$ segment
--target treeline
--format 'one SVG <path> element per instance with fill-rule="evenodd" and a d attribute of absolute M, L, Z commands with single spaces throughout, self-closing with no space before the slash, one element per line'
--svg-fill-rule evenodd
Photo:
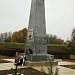
<path fill-rule="evenodd" d="M 27 31 L 27 28 L 24 28 L 24 29 L 14 32 L 13 32 L 11 40 L 12 42 L 25 43 L 26 43 L 27 33 L 28 29 Z"/>
<path fill-rule="evenodd" d="M 28 31 L 27 28 L 23 28 L 22 30 L 16 31 L 12 33 L 10 32 L 1 33 L 0 36 L 0 42 L 11 42 L 24 43 L 26 42 L 27 32 Z"/>
<path fill-rule="evenodd" d="M 10 42 L 12 37 L 12 33 L 10 32 L 6 32 L 4 33 L 0 33 L 0 42 Z"/>
<path fill-rule="evenodd" d="M 64 44 L 64 39 L 63 41 L 60 37 L 59 39 L 56 35 L 54 35 L 50 34 L 52 35 L 47 35 L 47 44 Z"/>
<path fill-rule="evenodd" d="M 12 33 L 13 32 L 9 32 L 1 33 L 0 36 L 0 42 L 13 42 L 22 43 L 26 43 L 27 35 L 28 29 L 26 28 L 21 29 L 23 30 L 16 31 Z M 48 34 L 47 37 L 47 44 L 64 44 L 64 40 L 63 40 L 59 38 L 55 35 L 52 35 Z"/>

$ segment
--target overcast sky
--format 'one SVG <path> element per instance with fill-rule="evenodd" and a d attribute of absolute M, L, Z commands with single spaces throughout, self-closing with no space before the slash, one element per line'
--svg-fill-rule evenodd
<path fill-rule="evenodd" d="M 45 10 L 46 22 L 46 33 L 49 34 L 57 35 L 58 37 L 65 40 L 69 38 L 70 38 L 71 32 L 74 26 L 74 0 L 45 0 L 45 8 L 46 12 Z M 31 0 L 0 0 L 0 33 L 8 32 L 10 31 L 12 32 L 17 31 L 26 27 L 27 28 L 28 28 L 29 16 L 30 12 Z"/>

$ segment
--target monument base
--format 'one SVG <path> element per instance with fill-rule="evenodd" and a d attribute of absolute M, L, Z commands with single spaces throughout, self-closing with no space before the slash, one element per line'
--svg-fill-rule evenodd
<path fill-rule="evenodd" d="M 34 62 L 39 61 L 45 61 L 54 60 L 54 55 L 48 54 L 28 54 L 30 55 L 26 55 L 26 61 L 36 61 Z M 24 55 L 24 53 L 19 54 L 22 55 Z"/>
<path fill-rule="evenodd" d="M 53 55 L 45 54 L 47 55 L 41 54 L 34 54 L 30 55 L 27 55 L 26 58 L 27 61 L 44 61 L 53 60 L 54 58 L 54 56 Z"/>

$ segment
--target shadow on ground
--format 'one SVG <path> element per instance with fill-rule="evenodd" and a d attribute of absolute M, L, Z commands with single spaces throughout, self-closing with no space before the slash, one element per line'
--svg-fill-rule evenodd
<path fill-rule="evenodd" d="M 47 75 L 45 73 L 41 72 L 30 67 L 26 68 L 21 68 L 21 73 L 25 75 Z M 0 75 L 3 75 L 12 74 L 11 70 L 1 70 L 0 73 Z M 19 70 L 18 69 L 18 71 L 19 71 Z"/>

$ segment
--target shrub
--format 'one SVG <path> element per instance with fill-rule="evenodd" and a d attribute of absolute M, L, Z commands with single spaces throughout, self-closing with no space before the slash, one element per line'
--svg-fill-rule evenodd
<path fill-rule="evenodd" d="M 19 49 L 15 48 L 0 48 L 0 55 L 9 56 L 15 56 L 16 52 L 18 51 L 20 53 L 24 52 L 23 51 L 23 49 L 17 48 Z"/>

